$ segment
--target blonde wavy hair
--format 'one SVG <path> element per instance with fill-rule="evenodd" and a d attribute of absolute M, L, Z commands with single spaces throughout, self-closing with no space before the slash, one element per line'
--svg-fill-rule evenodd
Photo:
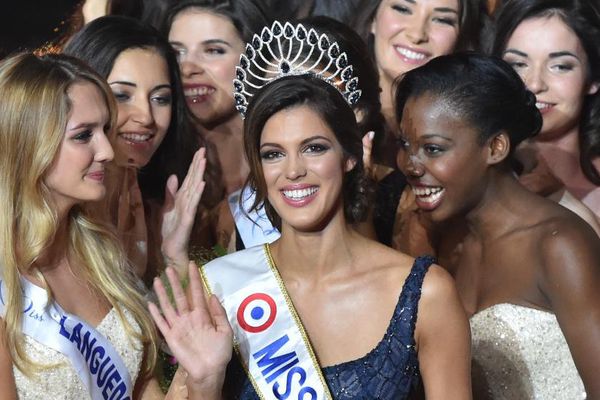
<path fill-rule="evenodd" d="M 109 131 L 116 125 L 116 104 L 110 89 L 104 80 L 83 63 L 71 57 L 58 54 L 37 55 L 22 53 L 9 58 L 0 63 L 0 157 L 0 248 L 2 256 L 0 263 L 6 288 L 4 295 L 6 304 L 4 340 L 16 366 L 27 375 L 44 367 L 33 363 L 24 351 L 21 327 L 23 300 L 20 273 L 33 273 L 43 281 L 43 277 L 33 264 L 53 242 L 60 223 L 45 179 L 60 149 L 71 109 L 68 89 L 76 83 L 90 83 L 98 87 L 105 99 L 111 117 Z M 144 374 L 148 375 L 154 368 L 157 352 L 157 339 L 155 327 L 147 311 L 145 301 L 138 289 L 134 275 L 113 227 L 91 216 L 83 207 L 75 206 L 68 213 L 68 228 L 67 253 L 69 258 L 81 264 L 84 276 L 93 291 L 103 294 L 117 312 L 128 334 L 142 340 L 146 353 Z M 129 324 L 123 312 L 124 308 L 131 312 L 140 329 Z M 53 293 L 47 288 L 50 298 Z"/>

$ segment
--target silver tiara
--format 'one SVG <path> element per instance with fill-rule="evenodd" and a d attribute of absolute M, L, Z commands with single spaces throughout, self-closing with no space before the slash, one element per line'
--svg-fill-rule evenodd
<path fill-rule="evenodd" d="M 291 23 L 287 22 L 282 26 L 279 21 L 275 21 L 270 28 L 265 25 L 260 35 L 255 34 L 250 43 L 246 44 L 245 52 L 240 57 L 239 64 L 236 68 L 236 77 L 233 82 L 234 86 L 234 97 L 237 110 L 244 116 L 246 112 L 249 100 L 257 91 L 269 83 L 286 76 L 295 75 L 310 75 L 318 77 L 336 88 L 350 105 L 356 104 L 360 98 L 361 91 L 358 87 L 358 77 L 353 77 L 353 66 L 349 65 L 347 56 L 345 52 L 340 52 L 338 42 L 333 42 L 324 34 L 318 35 L 314 29 L 307 30 L 302 24 L 298 24 L 294 27 Z"/>

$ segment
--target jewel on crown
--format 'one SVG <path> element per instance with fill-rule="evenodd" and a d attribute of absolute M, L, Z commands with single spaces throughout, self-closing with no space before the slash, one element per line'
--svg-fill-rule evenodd
<path fill-rule="evenodd" d="M 358 77 L 353 77 L 353 67 L 349 63 L 346 53 L 340 51 L 339 46 L 336 42 L 332 43 L 325 34 L 318 35 L 314 29 L 307 30 L 302 24 L 298 24 L 294 27 L 291 23 L 287 22 L 282 26 L 279 21 L 275 21 L 270 28 L 266 26 L 259 35 L 255 34 L 250 42 L 246 44 L 245 52 L 241 55 L 239 63 L 236 67 L 236 77 L 233 82 L 236 108 L 244 118 L 250 97 L 257 91 L 269 83 L 285 76 L 310 74 L 324 80 L 338 90 L 350 105 L 356 104 L 360 98 L 361 91 L 358 87 Z"/>

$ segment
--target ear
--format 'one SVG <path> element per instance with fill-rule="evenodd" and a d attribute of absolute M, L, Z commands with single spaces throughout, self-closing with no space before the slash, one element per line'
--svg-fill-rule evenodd
<path fill-rule="evenodd" d="M 488 152 L 487 160 L 488 164 L 492 165 L 497 164 L 503 161 L 507 158 L 510 151 L 510 139 L 507 133 L 501 132 L 488 140 L 487 148 Z"/>
<path fill-rule="evenodd" d="M 589 86 L 587 93 L 587 95 L 593 95 L 597 93 L 599 88 L 600 88 L 600 82 L 592 82 Z"/>
<path fill-rule="evenodd" d="M 353 157 L 349 157 L 345 160 L 344 165 L 344 172 L 350 172 L 356 165 L 356 159 Z"/>

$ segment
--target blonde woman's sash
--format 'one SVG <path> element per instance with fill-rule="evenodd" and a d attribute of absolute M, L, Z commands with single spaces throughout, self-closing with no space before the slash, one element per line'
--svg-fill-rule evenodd
<path fill-rule="evenodd" d="M 261 399 L 297 399 L 301 400 L 332 399 L 319 365 L 306 333 L 290 299 L 270 254 L 269 248 L 267 244 L 251 248 L 219 258 L 205 265 L 201 270 L 205 284 L 209 291 L 217 296 L 225 309 L 234 332 L 235 349 L 250 380 Z"/>
<path fill-rule="evenodd" d="M 23 290 L 23 305 L 22 328 L 23 333 L 40 343 L 61 353 L 69 360 L 93 400 L 109 399 L 114 400 L 130 400 L 133 392 L 133 385 L 128 371 L 121 357 L 108 340 L 92 326 L 75 316 L 66 312 L 55 302 L 48 302 L 46 290 L 35 285 L 21 277 L 21 282 Z M 4 316 L 6 305 L 6 287 L 0 271 L 0 315 Z"/>

